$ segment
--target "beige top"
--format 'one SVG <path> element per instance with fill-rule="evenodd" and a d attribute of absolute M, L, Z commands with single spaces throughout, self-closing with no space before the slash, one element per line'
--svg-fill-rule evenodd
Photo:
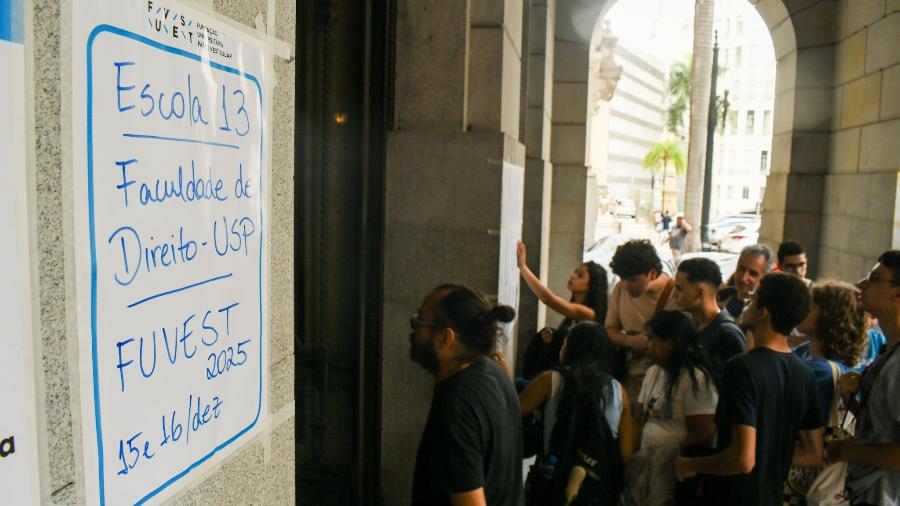
<path fill-rule="evenodd" d="M 659 293 L 646 292 L 638 297 L 631 297 L 622 286 L 622 282 L 617 282 L 609 299 L 605 326 L 609 327 L 618 328 L 627 333 L 643 333 L 646 322 L 653 316 L 659 297 Z M 674 290 L 669 296 L 665 309 L 676 309 L 674 299 Z"/>
<path fill-rule="evenodd" d="M 609 299 L 607 315 L 605 322 L 606 327 L 618 328 L 627 333 L 643 333 L 646 322 L 653 317 L 660 293 L 646 292 L 638 297 L 631 297 L 622 286 L 622 282 L 617 282 Z M 643 375 L 650 366 L 650 361 L 644 354 L 633 350 L 629 350 L 628 368 L 629 376 L 635 379 L 636 385 L 628 385 L 639 389 Z M 664 309 L 676 309 L 674 290 L 670 294 Z"/>

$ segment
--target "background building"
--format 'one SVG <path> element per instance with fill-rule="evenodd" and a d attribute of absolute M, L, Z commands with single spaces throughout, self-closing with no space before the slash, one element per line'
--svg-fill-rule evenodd
<path fill-rule="evenodd" d="M 723 1 L 716 4 L 715 28 L 718 34 L 720 69 L 724 68 L 718 79 L 718 93 L 721 98 L 727 90 L 728 109 L 725 120 L 716 133 L 713 166 L 711 217 L 758 209 L 761 204 L 770 167 L 776 66 L 774 48 L 769 30 L 752 5 L 743 1 Z"/>

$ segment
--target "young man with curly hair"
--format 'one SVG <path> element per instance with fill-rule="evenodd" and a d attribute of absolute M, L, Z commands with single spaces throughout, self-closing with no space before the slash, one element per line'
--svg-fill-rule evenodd
<path fill-rule="evenodd" d="M 644 331 L 645 324 L 660 310 L 675 308 L 675 299 L 671 296 L 674 286 L 673 278 L 664 273 L 662 263 L 653 245 L 647 240 L 632 240 L 621 245 L 617 248 L 609 267 L 621 279 L 616 284 L 609 299 L 605 327 L 612 343 L 624 351 L 625 371 L 616 371 L 619 380 L 623 383 L 630 398 L 637 400 L 645 373 L 652 363 L 645 355 L 648 347 L 648 339 Z"/>

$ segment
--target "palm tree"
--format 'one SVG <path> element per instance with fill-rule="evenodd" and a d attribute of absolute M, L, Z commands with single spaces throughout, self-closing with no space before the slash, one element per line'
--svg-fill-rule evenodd
<path fill-rule="evenodd" d="M 666 84 L 668 96 L 670 103 L 666 111 L 666 122 L 667 130 L 672 134 L 679 137 L 683 137 L 684 119 L 684 114 L 689 107 L 691 95 L 691 72 L 692 60 L 689 55 L 685 61 L 674 63 L 670 69 L 668 79 Z"/>
<path fill-rule="evenodd" d="M 652 146 L 644 158 L 644 167 L 651 171 L 651 191 L 655 191 L 655 175 L 660 170 L 665 178 L 666 170 L 670 163 L 674 166 L 676 173 L 682 173 L 685 169 L 685 156 L 676 140 L 670 138 L 663 141 Z"/>
<path fill-rule="evenodd" d="M 714 7 L 714 0 L 695 0 L 694 34 L 693 43 L 693 59 L 692 63 L 689 138 L 686 183 L 685 218 L 691 223 L 700 224 L 707 131 L 707 125 L 711 79 Z M 700 243 L 699 236 L 701 227 L 695 226 L 688 239 L 689 252 L 697 250 Z"/>

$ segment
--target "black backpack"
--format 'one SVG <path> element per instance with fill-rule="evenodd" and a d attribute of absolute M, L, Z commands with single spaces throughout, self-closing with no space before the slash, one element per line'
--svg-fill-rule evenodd
<path fill-rule="evenodd" d="M 619 449 L 618 439 L 614 438 L 604 412 L 595 399 L 589 399 L 582 395 L 570 373 L 565 369 L 559 369 L 565 380 L 557 410 L 557 415 L 549 447 L 545 452 L 539 465 L 532 469 L 532 473 L 544 471 L 533 478 L 529 475 L 530 486 L 527 504 L 549 506 L 566 505 L 565 493 L 570 473 L 575 466 L 580 466 L 587 472 L 573 506 L 617 505 L 624 488 L 624 471 Z"/>

